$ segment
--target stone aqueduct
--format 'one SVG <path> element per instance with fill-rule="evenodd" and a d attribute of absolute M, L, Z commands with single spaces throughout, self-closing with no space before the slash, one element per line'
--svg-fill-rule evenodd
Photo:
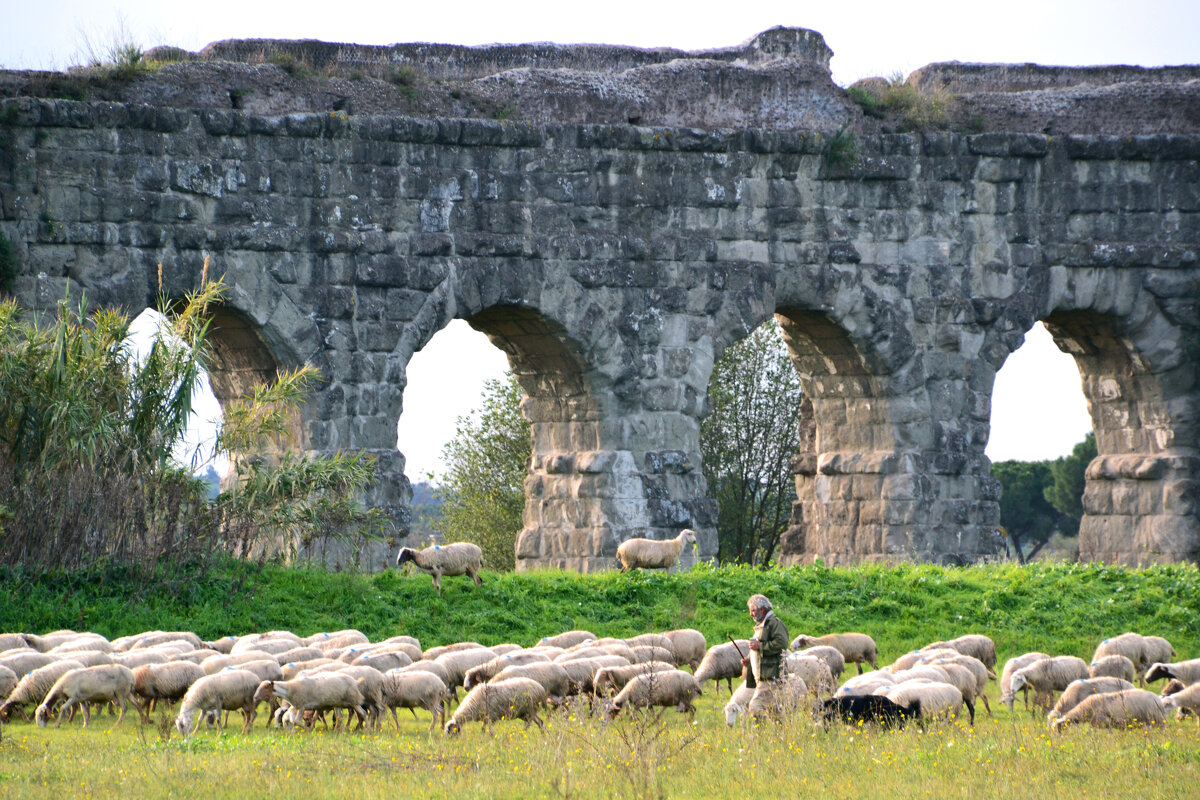
<path fill-rule="evenodd" d="M 409 359 L 452 319 L 464 319 L 506 352 L 524 390 L 534 443 L 518 562 L 586 570 L 611 566 L 617 543 L 631 536 L 670 537 L 686 525 L 700 532 L 700 556 L 716 553 L 715 516 L 702 473 L 698 434 L 714 359 L 773 314 L 781 321 L 809 405 L 795 469 L 798 497 L 779 561 L 978 560 L 1000 552 L 998 488 L 985 455 L 994 375 L 1039 319 L 1078 365 L 1101 453 L 1088 468 L 1080 557 L 1127 563 L 1200 559 L 1200 138 L 1195 129 L 1140 135 L 1003 130 L 897 133 L 876 129 L 828 78 L 828 52 L 815 33 L 775 30 L 736 50 L 687 55 L 619 49 L 622 85 L 575 91 L 566 76 L 599 75 L 596 66 L 549 64 L 545 71 L 456 66 L 481 91 L 505 79 L 516 97 L 540 79 L 539 109 L 526 120 L 350 112 L 305 106 L 301 110 L 50 98 L 12 90 L 0 103 L 0 227 L 17 255 L 16 295 L 27 307 L 49 309 L 67 292 L 136 312 L 153 302 L 159 263 L 169 292 L 193 289 L 206 254 L 233 287 L 218 318 L 213 385 L 225 400 L 281 365 L 316 364 L 328 380 L 304 410 L 302 445 L 313 452 L 362 449 L 379 457 L 380 475 L 368 501 L 389 511 L 403 529 L 411 490 L 395 443 Z M 670 80 L 730 96 L 713 128 L 691 121 L 695 103 L 669 104 Z M 427 63 L 453 64 L 444 47 Z"/>

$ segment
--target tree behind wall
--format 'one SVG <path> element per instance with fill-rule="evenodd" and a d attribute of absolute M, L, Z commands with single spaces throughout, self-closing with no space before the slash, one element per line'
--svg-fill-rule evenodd
<path fill-rule="evenodd" d="M 530 424 L 520 412 L 520 401 L 525 394 L 513 375 L 509 372 L 504 379 L 485 381 L 481 408 L 458 420 L 454 438 L 442 449 L 446 470 L 440 480 L 441 517 L 431 520 L 431 525 L 445 541 L 473 541 L 483 550 L 485 568 L 496 570 L 512 570 L 515 565 L 515 539 L 521 528 L 525 500 L 524 482 L 532 446 Z"/>
<path fill-rule="evenodd" d="M 768 321 L 740 342 L 728 348 L 716 364 L 709 385 L 710 415 L 701 423 L 701 448 L 710 495 L 718 504 L 718 556 L 721 561 L 765 565 L 771 562 L 781 534 L 786 529 L 796 493 L 790 464 L 798 449 L 798 428 L 801 418 L 800 383 L 775 320 Z"/>

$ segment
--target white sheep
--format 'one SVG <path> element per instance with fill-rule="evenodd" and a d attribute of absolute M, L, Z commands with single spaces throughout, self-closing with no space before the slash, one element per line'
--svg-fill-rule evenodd
<path fill-rule="evenodd" d="M 749 642 L 745 639 L 740 639 L 733 642 L 720 643 L 709 648 L 694 674 L 697 682 L 702 686 L 707 680 L 713 680 L 718 682 L 723 679 L 727 681 L 728 688 L 732 694 L 732 679 L 742 676 L 741 658 L 749 654 Z"/>
<path fill-rule="evenodd" d="M 88 650 L 78 650 L 76 651 L 65 651 L 61 652 L 53 651 L 47 654 L 61 659 L 64 658 L 80 662 L 86 667 L 106 665 L 114 663 L 112 656 L 108 653 L 100 651 Z"/>
<path fill-rule="evenodd" d="M 296 711 L 295 715 L 284 717 L 285 723 L 290 721 L 289 729 L 293 729 L 298 716 L 310 711 L 316 713 L 332 710 L 348 709 L 356 715 L 360 722 L 366 719 L 367 713 L 363 706 L 364 699 L 355 676 L 339 672 L 332 672 L 309 676 L 302 676 L 289 681 L 262 681 L 252 690 L 251 697 L 255 705 L 274 696 L 287 701 Z M 312 717 L 308 722 L 308 728 L 312 728 Z"/>
<path fill-rule="evenodd" d="M 363 697 L 363 707 L 368 713 L 366 724 L 369 729 L 379 730 L 387 710 L 383 702 L 382 693 L 382 673 L 372 667 L 356 666 L 347 666 L 338 671 L 342 674 L 348 674 L 354 678 Z M 361 721 L 356 731 L 364 725 Z"/>
<path fill-rule="evenodd" d="M 1162 678 L 1175 679 L 1187 686 L 1200 681 L 1200 658 L 1180 662 L 1170 663 L 1158 662 L 1151 664 L 1145 675 L 1145 680 L 1150 683 Z"/>
<path fill-rule="evenodd" d="M 1145 659 L 1145 653 L 1146 645 L 1144 636 L 1133 632 L 1126 632 L 1117 636 L 1105 639 L 1097 646 L 1090 661 L 1095 662 L 1106 656 L 1115 655 L 1123 655 L 1135 665 L 1135 669 L 1140 673 L 1144 671 L 1149 663 Z"/>
<path fill-rule="evenodd" d="M 872 694 L 881 687 L 893 686 L 896 682 L 892 673 L 885 670 L 875 670 L 851 677 L 835 692 L 835 696 L 858 696 Z"/>
<path fill-rule="evenodd" d="M 571 695 L 581 694 L 587 696 L 590 708 L 594 709 L 595 678 L 601 669 L 608 667 L 630 666 L 625 660 L 615 656 L 600 656 L 592 658 L 572 659 L 556 663 L 567 671 L 571 682 Z"/>
<path fill-rule="evenodd" d="M 261 681 L 255 673 L 235 668 L 205 675 L 191 685 L 184 697 L 174 725 L 182 736 L 190 736 L 202 717 L 216 715 L 225 710 L 241 710 L 244 718 L 243 735 L 248 733 L 257 713 L 254 692 Z"/>
<path fill-rule="evenodd" d="M 537 712 L 548 697 L 546 690 L 539 682 L 526 678 L 514 678 L 509 680 L 491 682 L 477 686 L 468 693 L 450 720 L 445 723 L 444 730 L 446 734 L 458 734 L 466 722 L 481 721 L 486 731 L 489 723 L 504 719 L 523 719 L 527 729 L 531 722 L 541 728 L 545 727 Z"/>
<path fill-rule="evenodd" d="M 723 707 L 727 726 L 733 727 L 743 714 L 751 718 L 757 718 L 775 713 L 787 716 L 804 705 L 809 691 L 807 686 L 798 675 L 787 675 L 782 678 L 775 694 L 770 696 L 757 688 L 753 689 L 746 686 L 744 682 L 734 691 L 730 701 Z"/>
<path fill-rule="evenodd" d="M 1050 720 L 1051 729 L 1057 730 L 1069 724 L 1088 722 L 1094 727 L 1119 728 L 1138 726 L 1151 726 L 1165 723 L 1167 714 L 1164 702 L 1156 695 L 1142 689 L 1134 688 L 1116 692 L 1096 694 L 1087 697 L 1071 710 Z"/>
<path fill-rule="evenodd" d="M 828 697 L 836 691 L 837 686 L 827 662 L 819 657 L 800 653 L 785 653 L 781 665 L 781 675 L 796 675 L 803 679 L 810 693 L 818 697 Z"/>
<path fill-rule="evenodd" d="M 688 713 L 693 719 L 696 712 L 692 700 L 702 694 L 700 683 L 693 675 L 678 669 L 667 671 L 655 672 L 634 676 L 609 704 L 608 716 L 614 717 L 624 708 L 674 707 L 681 713 Z"/>
<path fill-rule="evenodd" d="M 432 716 L 430 730 L 444 721 L 446 706 L 449 699 L 449 689 L 441 679 L 431 672 L 390 670 L 382 675 L 382 698 L 384 706 L 390 710 L 398 733 L 400 729 L 395 708 L 409 708 L 416 718 L 415 708 L 421 708 L 430 712 Z"/>
<path fill-rule="evenodd" d="M 489 648 L 476 648 L 445 653 L 437 657 L 434 662 L 445 668 L 448 677 L 447 685 L 451 690 L 453 697 L 457 702 L 457 688 L 463 685 L 467 671 L 473 667 L 486 663 L 496 656 Z"/>
<path fill-rule="evenodd" d="M 477 642 L 471 641 L 465 641 L 444 645 L 433 646 L 423 651 L 421 659 L 426 660 L 434 660 L 445 654 L 459 652 L 469 650 L 490 649 Z M 491 651 L 493 655 L 497 655 L 495 651 Z"/>
<path fill-rule="evenodd" d="M 741 716 L 746 712 L 755 693 L 755 689 L 748 687 L 744 681 L 732 693 L 731 698 L 723 708 L 727 726 L 732 728 Z"/>
<path fill-rule="evenodd" d="M 951 647 L 926 650 L 917 650 L 911 651 L 899 657 L 891 664 L 882 668 L 890 672 L 897 672 L 908 669 L 917 664 L 924 662 L 928 663 L 938 658 L 963 655 Z"/>
<path fill-rule="evenodd" d="M 1177 653 L 1169 641 L 1164 638 L 1156 636 L 1144 636 L 1143 641 L 1143 660 L 1146 667 L 1154 663 L 1167 663 L 1177 656 Z"/>
<path fill-rule="evenodd" d="M 676 666 L 680 666 L 672 649 L 658 646 L 648 645 L 638 645 L 630 648 L 634 657 L 632 663 L 645 663 L 653 661 L 665 661 L 671 663 Z"/>
<path fill-rule="evenodd" d="M 52 661 L 52 662 L 32 670 L 19 677 L 17 684 L 8 694 L 6 700 L 0 707 L 0 720 L 8 720 L 14 712 L 20 712 L 25 719 L 25 708 L 30 705 L 39 705 L 45 698 L 58 679 L 71 670 L 83 668 L 84 665 L 79 662 L 70 660 Z"/>
<path fill-rule="evenodd" d="M 596 671 L 593 678 L 593 694 L 602 695 L 619 692 L 631 680 L 638 675 L 675 669 L 676 665 L 670 662 L 658 661 L 651 661 L 623 666 L 604 667 Z"/>
<path fill-rule="evenodd" d="M 479 574 L 482 567 L 482 552 L 478 545 L 467 542 L 458 542 L 445 545 L 433 545 L 421 550 L 405 547 L 400 549 L 396 559 L 396 565 L 400 566 L 410 561 L 423 571 L 431 575 L 433 585 L 440 596 L 441 593 L 441 579 L 443 575 L 449 576 L 468 575 L 478 587 L 483 582 Z"/>
<path fill-rule="evenodd" d="M 0 653 L 18 650 L 31 649 L 23 634 L 15 633 L 4 633 L 0 635 Z"/>
<path fill-rule="evenodd" d="M 660 540 L 641 538 L 631 538 L 618 545 L 616 556 L 621 565 L 621 573 L 635 568 L 650 569 L 669 569 L 677 563 L 686 544 L 697 544 L 696 531 L 689 529 L 685 529 L 672 539 Z"/>
<path fill-rule="evenodd" d="M 670 642 L 676 656 L 675 660 L 679 665 L 686 664 L 695 672 L 704 656 L 708 647 L 705 637 L 700 631 L 693 629 L 677 629 L 668 631 L 663 634 Z"/>
<path fill-rule="evenodd" d="M 104 637 L 97 634 L 84 633 L 62 642 L 45 652 L 54 655 L 61 655 L 68 654 L 78 651 L 93 651 L 107 653 L 112 651 L 111 643 Z"/>
<path fill-rule="evenodd" d="M 1121 678 L 1132 683 L 1140 678 L 1138 671 L 1134 663 L 1124 655 L 1113 654 L 1113 655 L 1104 656 L 1090 664 L 1088 677 L 1092 678 L 1107 677 Z"/>
<path fill-rule="evenodd" d="M 128 652 L 116 652 L 111 655 L 113 663 L 117 663 L 132 669 L 148 664 L 161 664 L 173 660 L 172 655 L 166 652 L 151 649 Z"/>
<path fill-rule="evenodd" d="M 398 651 L 388 651 L 380 652 L 376 651 L 362 655 L 350 662 L 352 666 L 367 666 L 382 673 L 390 670 L 407 666 L 414 662 L 406 653 Z"/>
<path fill-rule="evenodd" d="M 350 646 L 368 644 L 368 638 L 362 633 L 353 629 L 349 629 L 331 633 L 319 633 L 301 640 L 303 646 L 316 648 L 327 655 L 333 650 Z"/>
<path fill-rule="evenodd" d="M 1048 711 L 1053 703 L 1053 692 L 1064 690 L 1072 681 L 1088 677 L 1088 666 L 1082 659 L 1072 656 L 1059 656 L 1037 661 L 1013 672 L 1011 686 L 1013 691 L 1020 691 L 1024 686 L 1028 686 L 1034 690 L 1034 704 Z"/>
<path fill-rule="evenodd" d="M 801 650 L 796 654 L 820 658 L 827 664 L 835 683 L 839 681 L 845 667 L 845 658 L 838 649 L 829 646 L 819 645 Z"/>
<path fill-rule="evenodd" d="M 178 661 L 164 664 L 146 664 L 132 670 L 134 678 L 133 693 L 142 702 L 135 701 L 143 723 L 150 723 L 150 712 L 156 707 L 159 700 L 172 704 L 182 698 L 193 683 L 205 675 L 203 669 L 198 665 L 189 661 Z"/>
<path fill-rule="evenodd" d="M 1077 680 L 1068 685 L 1048 714 L 1048 719 L 1052 720 L 1057 717 L 1064 715 L 1079 704 L 1084 699 L 1094 694 L 1108 693 L 1135 688 L 1132 682 L 1122 678 L 1105 676 Z"/>
<path fill-rule="evenodd" d="M 967 634 L 948 641 L 936 642 L 925 646 L 922 650 L 929 650 L 946 648 L 953 649 L 963 654 L 977 658 L 990 670 L 994 667 L 997 662 L 996 648 L 993 640 L 982 634 Z"/>
<path fill-rule="evenodd" d="M 1178 690 L 1167 693 L 1165 687 L 1162 699 L 1165 706 L 1178 708 L 1178 717 L 1182 717 L 1185 711 L 1197 716 L 1197 722 L 1200 727 L 1200 683 L 1195 683 L 1185 687 L 1173 680 L 1169 687 Z"/>
<path fill-rule="evenodd" d="M 16 686 L 19 680 L 15 672 L 7 667 L 0 666 L 0 697 L 7 697 Z"/>
<path fill-rule="evenodd" d="M 502 681 L 517 677 L 528 678 L 536 681 L 546 689 L 548 697 L 555 703 L 570 694 L 572 685 L 570 675 L 564 667 L 559 664 L 551 662 L 539 662 L 520 665 L 513 665 L 505 668 L 492 678 L 492 682 Z"/>
<path fill-rule="evenodd" d="M 566 649 L 581 643 L 589 641 L 594 641 L 598 638 L 591 632 L 584 630 L 571 630 L 552 636 L 544 637 L 539 641 L 537 646 L 557 647 Z"/>
<path fill-rule="evenodd" d="M 801 650 L 816 646 L 827 646 L 832 647 L 841 653 L 846 663 L 854 662 L 860 675 L 863 671 L 863 663 L 869 663 L 872 669 L 877 669 L 877 648 L 873 639 L 867 634 L 852 632 L 848 633 L 830 634 L 815 637 L 804 635 L 797 636 L 791 643 L 791 650 Z"/>
<path fill-rule="evenodd" d="M 499 672 L 511 666 L 518 666 L 533 663 L 548 663 L 552 660 L 546 654 L 535 652 L 523 651 L 506 653 L 495 657 L 487 662 L 471 668 L 464 674 L 463 688 L 468 690 L 495 677 Z"/>
<path fill-rule="evenodd" d="M 989 679 L 996 679 L 996 675 L 978 659 L 972 656 L 959 653 L 952 655 L 944 655 L 928 660 L 923 659 L 919 664 L 930 664 L 938 666 L 953 665 L 967 669 L 973 675 L 975 682 L 975 688 L 972 694 L 972 703 L 977 699 L 981 699 L 989 715 L 992 715 L 987 694 L 987 687 Z M 964 692 L 965 697 L 969 692 Z"/>
<path fill-rule="evenodd" d="M 7 652 L 0 656 L 0 665 L 8 668 L 17 676 L 18 680 L 28 673 L 52 663 L 58 659 L 39 651 L 31 650 L 16 650 Z"/>
<path fill-rule="evenodd" d="M 449 672 L 444 666 L 433 661 L 425 661 L 416 661 L 408 666 L 399 668 L 395 671 L 402 672 L 428 672 L 435 675 L 445 684 L 449 687 L 451 678 Z"/>
<path fill-rule="evenodd" d="M 1016 671 L 1037 661 L 1049 659 L 1050 655 L 1040 652 L 1033 651 L 1009 659 L 1005 662 L 1000 679 L 1001 696 L 1000 700 L 1007 705 L 1009 711 L 1012 712 L 1016 693 L 1012 686 L 1012 676 Z M 1022 689 L 1026 710 L 1029 708 L 1029 691 L 1027 687 Z"/>
<path fill-rule="evenodd" d="M 960 716 L 964 702 L 962 694 L 958 688 L 948 683 L 922 681 L 918 680 L 898 684 L 888 689 L 880 689 L 875 693 L 882 694 L 895 703 L 914 711 L 919 719 L 936 719 Z"/>
<path fill-rule="evenodd" d="M 200 665 L 207 675 L 214 674 L 231 666 L 235 667 L 245 663 L 269 659 L 274 660 L 272 655 L 263 651 L 250 650 L 236 654 L 211 656 L 203 660 Z"/>
<path fill-rule="evenodd" d="M 61 703 L 55 726 L 59 727 L 65 715 L 75 706 L 82 705 L 84 719 L 83 726 L 87 727 L 90 720 L 90 703 L 103 702 L 120 702 L 120 712 L 116 724 L 120 724 L 124 717 L 131 698 L 134 677 L 132 671 L 123 666 L 110 664 L 91 667 L 85 667 L 69 671 L 60 677 L 35 712 L 35 718 L 39 727 L 45 727 L 49 717 Z"/>
<path fill-rule="evenodd" d="M 294 678 L 302 672 L 308 671 L 324 665 L 335 663 L 332 659 L 326 658 L 316 658 L 305 661 L 297 662 L 291 662 L 281 665 L 282 680 L 290 680 Z"/>

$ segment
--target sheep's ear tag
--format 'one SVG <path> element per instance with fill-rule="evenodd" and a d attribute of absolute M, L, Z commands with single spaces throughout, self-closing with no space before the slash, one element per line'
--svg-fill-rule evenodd
<path fill-rule="evenodd" d="M 435 543 L 434 548 L 436 550 L 440 550 L 440 545 L 436 545 Z"/>

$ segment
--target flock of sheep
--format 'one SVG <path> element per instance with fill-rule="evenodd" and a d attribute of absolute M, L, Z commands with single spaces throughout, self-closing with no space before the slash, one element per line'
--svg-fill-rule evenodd
<path fill-rule="evenodd" d="M 785 657 L 784 677 L 767 702 L 743 685 L 733 690 L 749 642 L 739 639 L 709 647 L 700 631 L 682 629 L 621 639 L 602 638 L 585 631 L 568 631 L 527 646 L 506 644 L 489 647 L 468 641 L 422 649 L 415 638 L 401 635 L 373 643 L 359 631 L 347 630 L 302 637 L 284 630 L 203 642 L 195 633 L 156 631 L 110 640 L 96 633 L 0 634 L 0 723 L 31 715 L 38 725 L 61 724 L 80 710 L 86 727 L 95 703 L 120 707 L 119 724 L 131 702 L 147 724 L 156 705 L 180 703 L 174 725 L 181 735 L 191 736 L 202 722 L 223 727 L 230 710 L 243 713 L 243 733 L 250 731 L 260 708 L 268 710 L 269 722 L 291 730 L 331 721 L 339 728 L 343 711 L 362 728 L 379 731 L 389 711 L 399 732 L 397 709 L 423 710 L 450 735 L 469 723 L 516 719 L 542 727 L 541 713 L 571 703 L 586 703 L 587 713 L 613 717 L 625 709 L 670 708 L 695 715 L 694 700 L 708 681 L 725 681 L 732 694 L 724 713 L 729 726 L 747 718 L 809 713 L 822 725 L 837 721 L 900 724 L 909 719 L 935 720 L 959 716 L 965 707 L 973 724 L 977 700 L 991 713 L 986 689 L 997 661 L 993 640 L 979 634 L 928 644 L 879 669 L 875 641 L 862 632 L 796 637 Z M 1008 660 L 1000 673 L 1001 699 L 1012 710 L 1018 692 L 1046 711 L 1052 728 L 1083 722 L 1109 727 L 1164 724 L 1171 706 L 1200 716 L 1200 659 L 1172 662 L 1176 652 L 1164 638 L 1127 633 L 1101 642 L 1090 665 L 1077 657 L 1029 653 Z M 1135 686 L 1162 679 L 1168 680 L 1161 696 Z M 857 674 L 841 682 L 847 663 L 856 663 Z M 467 693 L 450 715 L 461 688 Z"/>

